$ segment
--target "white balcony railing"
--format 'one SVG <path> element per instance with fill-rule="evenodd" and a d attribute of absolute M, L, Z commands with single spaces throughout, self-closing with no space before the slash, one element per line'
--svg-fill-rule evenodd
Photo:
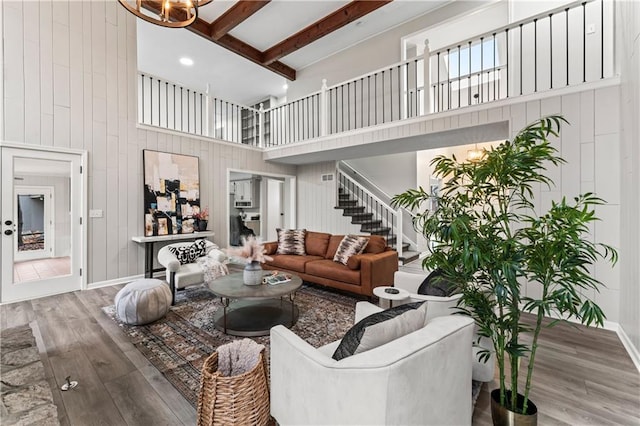
<path fill-rule="evenodd" d="M 139 76 L 139 119 L 142 123 L 259 147 L 279 146 L 430 114 L 603 79 L 614 76 L 613 13 L 614 2 L 603 0 L 590 0 L 576 2 L 505 26 L 471 39 L 458 42 L 433 52 L 427 46 L 423 55 L 413 58 L 329 87 L 324 80 L 320 91 L 278 106 L 259 110 L 230 102 L 144 74 Z"/>

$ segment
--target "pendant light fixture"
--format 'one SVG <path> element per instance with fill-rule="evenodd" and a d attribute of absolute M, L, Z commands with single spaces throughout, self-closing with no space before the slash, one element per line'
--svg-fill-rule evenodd
<path fill-rule="evenodd" d="M 172 28 L 183 28 L 192 24 L 196 19 L 198 15 L 198 8 L 213 1 L 211 0 L 118 0 L 121 5 L 138 17 L 148 22 L 161 26 Z"/>
<path fill-rule="evenodd" d="M 480 149 L 479 150 L 476 143 L 474 147 L 474 148 L 467 151 L 467 161 L 474 163 L 481 162 L 484 157 L 484 150 Z"/>

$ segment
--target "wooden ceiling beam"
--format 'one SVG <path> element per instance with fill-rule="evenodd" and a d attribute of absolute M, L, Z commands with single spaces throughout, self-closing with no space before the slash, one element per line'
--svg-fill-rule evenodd
<path fill-rule="evenodd" d="M 394 0 L 356 0 L 351 2 L 335 12 L 312 24 L 290 37 L 275 45 L 270 48 L 263 53 L 263 65 L 267 66 L 272 63 L 293 52 L 319 39 L 364 16 Z"/>
<path fill-rule="evenodd" d="M 240 40 L 228 34 L 222 36 L 218 39 L 214 39 L 211 35 L 213 30 L 213 24 L 209 23 L 201 18 L 197 18 L 190 26 L 186 27 L 186 29 L 231 51 L 267 69 L 292 81 L 296 79 L 296 70 L 282 63 L 277 61 L 266 64 L 263 63 L 263 53 L 259 50 Z M 143 1 L 143 6 L 152 12 L 159 13 L 161 5 L 160 1 L 149 0 Z M 183 19 L 184 16 L 182 11 L 174 10 L 171 11 L 171 15 L 177 19 Z"/>
<path fill-rule="evenodd" d="M 278 61 L 265 65 L 262 60 L 262 52 L 250 45 L 228 34 L 227 34 L 216 40 L 211 37 L 211 25 L 198 17 L 195 22 L 186 29 L 233 52 L 292 81 L 296 79 L 296 70 Z"/>
<path fill-rule="evenodd" d="M 219 39 L 241 23 L 247 19 L 263 7 L 267 5 L 271 0 L 240 0 L 236 3 L 222 15 L 211 24 L 212 29 L 210 36 L 215 40 Z"/>

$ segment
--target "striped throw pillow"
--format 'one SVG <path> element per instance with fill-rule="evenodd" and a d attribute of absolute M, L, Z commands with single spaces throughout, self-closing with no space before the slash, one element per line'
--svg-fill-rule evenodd
<path fill-rule="evenodd" d="M 306 255 L 305 248 L 305 241 L 306 229 L 295 229 L 285 230 L 277 229 L 278 237 L 278 246 L 276 254 L 303 255 Z"/>
<path fill-rule="evenodd" d="M 356 235 L 346 235 L 342 240 L 334 256 L 333 261 L 341 263 L 346 265 L 349 258 L 354 255 L 361 254 L 364 250 L 370 238 Z"/>

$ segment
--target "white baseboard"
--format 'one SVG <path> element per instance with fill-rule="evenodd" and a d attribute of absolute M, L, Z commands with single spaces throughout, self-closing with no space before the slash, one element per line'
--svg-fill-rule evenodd
<path fill-rule="evenodd" d="M 640 353 L 638 350 L 633 344 L 624 330 L 622 326 L 618 326 L 618 328 L 616 331 L 619 338 L 635 365 L 638 371 L 640 372 Z"/>
<path fill-rule="evenodd" d="M 116 279 L 101 281 L 88 284 L 86 289 L 88 290 L 122 284 L 125 284 L 138 279 L 144 278 L 144 274 L 140 274 L 132 276 L 116 278 Z"/>

